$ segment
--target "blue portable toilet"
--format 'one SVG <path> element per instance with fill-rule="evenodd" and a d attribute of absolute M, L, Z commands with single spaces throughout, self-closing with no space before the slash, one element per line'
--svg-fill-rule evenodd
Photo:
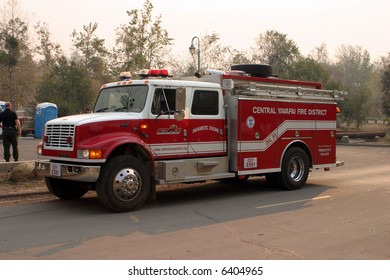
<path fill-rule="evenodd" d="M 47 102 L 42 102 L 44 103 L 41 103 L 36 106 L 35 119 L 34 137 L 37 138 L 42 138 L 44 134 L 44 127 L 47 122 L 58 117 L 58 109 L 56 104 Z"/>
<path fill-rule="evenodd" d="M 5 109 L 5 103 L 7 102 L 3 101 L 0 101 L 0 110 L 1 108 L 0 112 L 4 111 Z"/>

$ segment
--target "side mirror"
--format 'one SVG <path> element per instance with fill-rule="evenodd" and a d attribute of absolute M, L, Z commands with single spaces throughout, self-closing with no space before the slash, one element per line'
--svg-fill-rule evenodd
<path fill-rule="evenodd" d="M 185 111 L 186 90 L 186 88 L 184 87 L 180 87 L 176 89 L 176 93 L 175 108 L 176 110 L 174 114 L 175 120 L 180 121 L 184 119 L 185 115 L 184 111 Z"/>

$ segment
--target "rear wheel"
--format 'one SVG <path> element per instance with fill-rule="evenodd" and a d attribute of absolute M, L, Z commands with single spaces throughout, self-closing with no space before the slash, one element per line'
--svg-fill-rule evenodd
<path fill-rule="evenodd" d="M 309 160 L 307 155 L 305 151 L 298 147 L 291 147 L 286 153 L 283 159 L 282 166 L 282 171 L 276 176 L 276 180 L 278 187 L 287 190 L 293 190 L 301 188 L 306 182 L 309 174 Z"/>
<path fill-rule="evenodd" d="M 265 175 L 267 183 L 269 183 L 267 184 L 274 187 L 278 186 L 278 179 L 279 173 L 269 173 Z"/>
<path fill-rule="evenodd" d="M 102 171 L 96 186 L 97 196 L 101 203 L 107 208 L 116 212 L 123 212 L 136 210 L 144 204 L 148 197 L 151 189 L 151 180 L 145 163 L 133 156 L 122 155 L 111 159 L 105 166 Z"/>
<path fill-rule="evenodd" d="M 67 200 L 80 198 L 81 197 L 88 192 L 88 187 L 85 183 L 76 181 L 65 180 L 54 178 L 49 177 L 45 177 L 45 183 L 49 191 L 55 196 L 61 199 Z"/>

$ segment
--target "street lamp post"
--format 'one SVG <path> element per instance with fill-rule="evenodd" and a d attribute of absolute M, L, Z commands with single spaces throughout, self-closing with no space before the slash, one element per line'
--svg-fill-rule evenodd
<path fill-rule="evenodd" d="M 198 61 L 197 67 L 197 71 L 195 72 L 195 76 L 199 78 L 200 76 L 200 42 L 199 38 L 195 36 L 195 37 L 192 38 L 190 48 L 189 46 L 189 50 L 192 56 L 194 56 L 196 51 L 197 50 Z M 196 39 L 197 41 L 197 49 L 196 48 L 194 45 L 194 40 Z"/>

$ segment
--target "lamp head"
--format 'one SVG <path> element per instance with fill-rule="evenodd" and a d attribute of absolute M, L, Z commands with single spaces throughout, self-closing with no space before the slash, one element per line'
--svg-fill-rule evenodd
<path fill-rule="evenodd" d="M 192 44 L 191 45 L 189 48 L 189 52 L 190 50 L 191 55 L 194 55 L 196 50 L 195 46 Z"/>

